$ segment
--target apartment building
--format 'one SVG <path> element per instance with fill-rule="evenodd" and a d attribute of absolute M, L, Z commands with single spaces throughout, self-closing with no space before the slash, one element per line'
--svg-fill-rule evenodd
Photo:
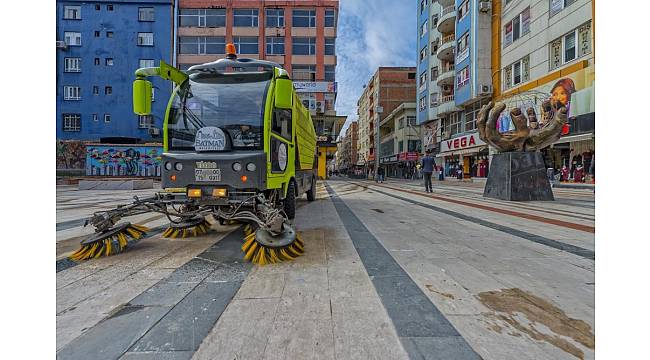
<path fill-rule="evenodd" d="M 386 176 L 395 177 L 401 177 L 415 172 L 416 164 L 420 157 L 421 149 L 421 128 L 417 125 L 416 108 L 416 102 L 410 102 L 406 103 L 402 103 L 380 122 L 380 141 L 379 160 L 380 166 L 384 168 Z"/>
<path fill-rule="evenodd" d="M 357 111 L 359 119 L 359 136 L 357 148 L 358 156 L 358 164 L 365 166 L 373 175 L 379 164 L 379 157 L 376 150 L 380 148 L 380 132 L 379 123 L 404 102 L 412 102 L 416 97 L 416 67 L 379 67 L 370 79 L 357 103 Z"/>
<path fill-rule="evenodd" d="M 139 67 L 156 66 L 161 59 L 167 62 L 172 60 L 172 35 L 173 21 L 171 0 L 98 1 L 56 0 L 56 139 L 131 143 L 150 141 L 162 141 L 161 131 L 164 115 L 171 88 L 166 81 L 157 78 L 151 79 L 155 88 L 151 116 L 137 116 L 131 111 L 133 74 Z"/>
<path fill-rule="evenodd" d="M 319 142 L 319 176 L 324 178 L 326 174 L 326 162 L 331 160 L 336 148 L 336 139 L 346 117 L 336 116 L 335 105 L 337 91 L 335 75 L 337 60 L 335 51 L 339 0 L 306 0 L 302 1 L 278 0 L 179 0 L 176 33 L 176 61 L 179 69 L 186 69 L 193 65 L 212 61 L 225 56 L 225 43 L 234 43 L 239 56 L 272 61 L 281 65 L 290 73 L 299 97 L 311 112 Z"/>
<path fill-rule="evenodd" d="M 338 169 L 343 173 L 347 173 L 352 170 L 352 169 L 357 162 L 357 154 L 358 126 L 358 122 L 352 121 L 341 138 L 338 144 L 337 156 L 338 162 Z"/>
<path fill-rule="evenodd" d="M 438 158 L 436 163 L 443 164 L 447 173 L 458 166 L 462 166 L 467 177 L 482 175 L 476 171 L 483 163 L 488 161 L 488 146 L 478 138 L 476 126 L 476 117 L 481 106 L 487 103 L 492 95 L 491 42 L 492 10 L 490 0 L 421 0 L 418 9 L 418 40 L 420 46 L 418 50 L 418 105 L 417 122 L 422 125 L 422 136 L 423 150 L 432 150 Z"/>
<path fill-rule="evenodd" d="M 542 151 L 545 156 L 546 165 L 557 169 L 566 164 L 572 171 L 576 165 L 582 164 L 586 172 L 593 176 L 595 159 L 595 114 L 594 81 L 595 77 L 594 54 L 594 2 L 590 0 L 549 0 L 541 1 L 505 0 L 493 2 L 501 11 L 494 28 L 500 31 L 500 35 L 493 38 L 493 46 L 500 51 L 493 58 L 493 66 L 498 73 L 494 78 L 494 88 L 498 90 L 496 98 L 505 101 L 508 107 L 533 108 L 540 114 L 542 101 L 548 100 L 561 103 L 569 108 L 569 125 L 560 139 L 549 148 Z M 510 121 L 506 113 L 499 121 L 499 127 L 506 129 Z"/>

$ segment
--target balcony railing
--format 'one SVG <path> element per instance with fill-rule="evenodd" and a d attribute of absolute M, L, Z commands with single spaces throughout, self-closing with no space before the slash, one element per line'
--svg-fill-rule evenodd
<path fill-rule="evenodd" d="M 440 103 L 443 103 L 453 101 L 455 100 L 455 95 L 453 94 L 449 95 L 443 96 L 440 97 Z"/>
<path fill-rule="evenodd" d="M 453 6 L 449 6 L 443 9 L 441 13 L 441 18 L 450 13 L 455 12 L 455 6 L 451 5 Z"/>
<path fill-rule="evenodd" d="M 451 34 L 443 37 L 442 38 L 441 44 L 444 44 L 450 42 L 455 41 L 455 34 Z"/>

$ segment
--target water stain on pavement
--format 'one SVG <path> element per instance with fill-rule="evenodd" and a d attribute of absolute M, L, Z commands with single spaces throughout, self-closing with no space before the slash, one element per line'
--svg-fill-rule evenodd
<path fill-rule="evenodd" d="M 479 300 L 486 306 L 497 313 L 496 318 L 503 321 L 517 330 L 526 334 L 535 340 L 547 342 L 580 359 L 584 358 L 584 352 L 563 337 L 569 338 L 589 349 L 594 349 L 595 343 L 595 338 L 590 325 L 581 320 L 570 318 L 560 309 L 551 303 L 530 293 L 516 288 L 478 293 Z M 542 333 L 534 325 L 540 324 L 548 328 L 553 334 Z M 528 320 L 530 324 L 523 324 L 516 318 L 522 318 L 517 314 L 523 314 Z"/>
<path fill-rule="evenodd" d="M 448 293 L 440 292 L 436 290 L 431 286 L 433 285 L 426 284 L 425 286 L 428 290 L 432 292 L 440 295 L 453 300 L 455 299 L 454 295 Z"/>

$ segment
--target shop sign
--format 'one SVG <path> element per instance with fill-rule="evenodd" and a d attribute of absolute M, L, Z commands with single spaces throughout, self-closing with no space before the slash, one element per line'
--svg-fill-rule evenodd
<path fill-rule="evenodd" d="M 391 156 L 387 156 L 380 159 L 380 163 L 387 163 L 396 162 L 398 159 L 398 155 L 393 155 Z"/>
<path fill-rule="evenodd" d="M 413 161 L 418 159 L 418 153 L 416 152 L 403 152 L 399 154 L 398 160 L 401 161 Z"/>
<path fill-rule="evenodd" d="M 296 92 L 301 93 L 307 92 L 310 93 L 335 93 L 337 90 L 337 82 L 314 82 L 298 81 L 294 81 L 293 84 L 296 90 Z"/>
<path fill-rule="evenodd" d="M 467 135 L 453 139 L 443 141 L 441 144 L 441 152 L 453 151 L 468 148 L 484 145 L 487 145 L 479 137 L 478 133 L 474 133 Z"/>

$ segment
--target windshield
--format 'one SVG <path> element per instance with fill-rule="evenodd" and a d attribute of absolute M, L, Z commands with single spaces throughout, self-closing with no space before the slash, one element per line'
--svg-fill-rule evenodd
<path fill-rule="evenodd" d="M 173 99 L 168 124 L 168 138 L 170 150 L 194 150 L 194 141 L 197 130 L 204 127 L 218 127 L 230 138 L 233 149 L 261 149 L 263 145 L 263 132 L 264 106 L 271 75 L 257 73 L 257 75 L 238 75 L 216 76 L 212 74 L 193 74 L 188 81 L 183 84 Z"/>

